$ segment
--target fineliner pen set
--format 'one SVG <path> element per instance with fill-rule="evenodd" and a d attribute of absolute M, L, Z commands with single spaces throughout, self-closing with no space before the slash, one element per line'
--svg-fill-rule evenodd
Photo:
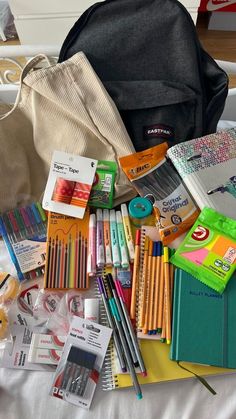
<path fill-rule="evenodd" d="M 46 245 L 47 219 L 46 215 L 40 203 L 34 202 L 32 204 L 14 209 L 1 214 L 0 219 L 0 231 L 16 269 L 19 280 L 30 279 L 43 275 L 46 255 Z"/>
<path fill-rule="evenodd" d="M 97 279 L 99 291 L 102 299 L 107 318 L 108 323 L 113 332 L 113 340 L 120 366 L 122 373 L 129 372 L 138 400 L 142 398 L 142 393 L 136 373 L 135 367 L 139 367 L 141 374 L 145 377 L 147 373 L 146 369 L 136 336 L 129 314 L 122 288 L 119 280 L 114 280 L 112 275 L 109 274 L 104 277 L 98 277 Z"/>
<path fill-rule="evenodd" d="M 105 266 L 112 266 L 116 268 L 120 268 L 128 269 L 134 258 L 134 245 L 132 231 L 126 204 L 122 204 L 120 211 L 101 209 L 97 209 L 95 214 L 90 214 L 89 227 L 88 263 L 88 273 L 91 277 L 96 274 L 97 268 L 102 268 Z"/>
<path fill-rule="evenodd" d="M 163 246 L 161 241 L 152 241 L 144 232 L 146 227 L 143 227 L 142 233 L 142 249 L 138 259 L 134 262 L 139 264 L 139 269 L 138 273 L 139 277 L 136 281 L 133 281 L 134 291 L 131 302 L 131 315 L 133 318 L 133 307 L 137 307 L 137 292 L 139 293 L 138 304 L 139 304 L 138 313 L 138 324 L 137 337 L 143 339 L 158 339 L 169 344 L 171 343 L 171 326 L 172 320 L 171 316 L 172 310 L 173 276 L 173 267 L 169 262 L 169 256 L 172 250 L 165 246 Z"/>

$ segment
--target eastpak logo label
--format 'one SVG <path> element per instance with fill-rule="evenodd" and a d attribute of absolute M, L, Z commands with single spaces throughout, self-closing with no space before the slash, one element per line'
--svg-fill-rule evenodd
<path fill-rule="evenodd" d="M 148 139 L 151 138 L 163 138 L 168 140 L 173 139 L 174 139 L 174 132 L 173 128 L 163 124 L 154 124 L 156 125 L 146 126 L 144 128 L 144 138 Z"/>

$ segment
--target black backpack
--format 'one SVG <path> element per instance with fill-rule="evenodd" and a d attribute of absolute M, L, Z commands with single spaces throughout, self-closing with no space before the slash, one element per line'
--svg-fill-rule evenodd
<path fill-rule="evenodd" d="M 179 142 L 198 137 L 215 132 L 218 121 L 223 111 L 226 97 L 228 92 L 228 78 L 226 74 L 206 52 L 201 47 L 194 24 L 189 14 L 182 4 L 175 0 L 108 0 L 92 5 L 78 20 L 70 31 L 64 42 L 60 52 L 59 62 L 64 61 L 79 51 L 83 51 L 114 101 L 118 109 L 136 150 L 140 151 L 165 141 L 171 146 Z"/>

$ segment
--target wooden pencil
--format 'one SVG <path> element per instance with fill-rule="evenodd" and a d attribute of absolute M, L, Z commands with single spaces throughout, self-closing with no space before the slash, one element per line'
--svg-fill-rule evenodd
<path fill-rule="evenodd" d="M 169 261 L 169 251 L 168 247 L 164 246 L 164 280 L 165 288 L 164 286 L 165 306 L 165 316 L 166 336 L 166 341 L 169 345 L 171 341 L 171 303 L 170 286 L 170 282 Z"/>
<path fill-rule="evenodd" d="M 146 290 L 145 309 L 145 317 L 144 324 L 142 330 L 143 333 L 146 334 L 148 330 L 148 317 L 149 311 L 150 291 L 150 286 L 152 267 L 152 257 L 153 245 L 153 241 L 151 240 L 149 240 L 148 259 L 148 267 L 146 277 Z"/>
<path fill-rule="evenodd" d="M 153 242 L 152 260 L 151 273 L 150 279 L 149 294 L 148 313 L 148 318 L 147 325 L 148 333 L 150 333 L 151 334 L 153 330 L 152 326 L 153 322 L 154 308 L 154 294 L 155 284 L 156 268 L 157 248 L 157 242 Z"/>
<path fill-rule="evenodd" d="M 164 270 L 163 259 L 163 255 L 161 256 L 160 273 L 160 280 L 159 293 L 159 297 L 157 321 L 157 331 L 160 332 L 163 326 L 163 320 L 164 302 Z"/>
<path fill-rule="evenodd" d="M 147 274 L 148 268 L 148 255 L 149 243 L 149 239 L 146 235 L 145 239 L 144 248 L 144 253 L 142 271 L 141 273 L 142 277 L 141 286 L 140 311 L 139 328 L 142 328 L 144 324 L 145 320 L 146 301 L 147 291 L 147 280 L 148 272 Z"/>
<path fill-rule="evenodd" d="M 155 331 L 157 330 L 158 309 L 160 293 L 160 286 L 161 266 L 161 260 L 162 248 L 162 244 L 159 240 L 157 243 L 157 248 L 156 267 L 155 285 L 154 296 L 154 309 L 152 329 Z"/>

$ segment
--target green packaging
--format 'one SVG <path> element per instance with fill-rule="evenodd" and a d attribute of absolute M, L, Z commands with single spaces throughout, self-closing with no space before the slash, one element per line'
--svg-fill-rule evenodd
<path fill-rule="evenodd" d="M 89 206 L 101 208 L 106 208 L 111 209 L 113 206 L 114 186 L 116 173 L 118 168 L 117 163 L 109 161 L 99 160 L 98 162 L 94 180 L 88 202 Z"/>
<path fill-rule="evenodd" d="M 221 214 L 210 208 L 204 208 L 191 229 L 175 253 L 170 260 L 173 264 L 189 273 L 199 280 L 219 293 L 223 292 L 229 280 L 236 268 L 236 221 Z"/>

